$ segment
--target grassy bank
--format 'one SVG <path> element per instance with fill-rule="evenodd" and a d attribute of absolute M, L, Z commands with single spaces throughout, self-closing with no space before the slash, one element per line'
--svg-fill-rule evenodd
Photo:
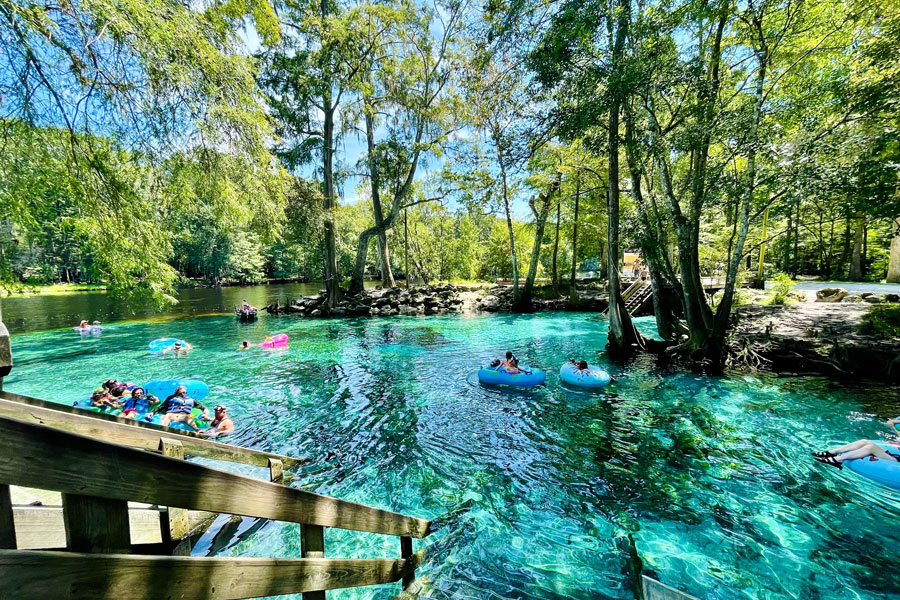
<path fill-rule="evenodd" d="M 0 289 L 0 297 L 15 296 L 50 295 L 65 295 L 86 292 L 90 292 L 105 291 L 107 287 L 103 284 L 85 284 L 63 283 L 45 285 L 24 285 L 20 288 L 16 289 L 10 289 L 4 288 Z"/>

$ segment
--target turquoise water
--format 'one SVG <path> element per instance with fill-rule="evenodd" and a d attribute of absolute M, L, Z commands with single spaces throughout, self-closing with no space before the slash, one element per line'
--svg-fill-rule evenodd
<path fill-rule="evenodd" d="M 257 324 L 239 325 L 232 316 L 117 323 L 100 337 L 84 339 L 67 329 L 14 336 L 15 369 L 5 383 L 8 390 L 66 403 L 79 399 L 108 377 L 134 381 L 174 377 L 200 378 L 210 384 L 210 402 L 225 402 L 240 430 L 234 442 L 282 453 L 316 458 L 301 471 L 296 486 L 427 518 L 445 517 L 445 526 L 423 543 L 434 546 L 434 558 L 420 570 L 434 598 L 498 599 L 629 598 L 622 555 L 615 538 L 632 531 L 647 570 L 668 584 L 707 599 L 875 600 L 900 597 L 900 575 L 892 553 L 900 542 L 900 495 L 850 473 L 816 465 L 807 453 L 839 441 L 891 435 L 875 417 L 900 414 L 896 387 L 845 388 L 821 379 L 777 379 L 766 376 L 705 377 L 667 372 L 646 356 L 625 367 L 610 367 L 620 382 L 595 394 L 562 389 L 556 370 L 564 360 L 580 356 L 604 364 L 605 321 L 582 313 L 319 321 L 262 316 Z M 299 554 L 298 526 L 245 521 L 234 536 L 204 537 L 194 554 L 292 557 Z M 493 390 L 477 383 L 476 368 L 510 348 L 528 364 L 547 368 L 546 386 L 530 391 Z M 398 538 L 327 530 L 328 557 L 399 557 Z M 187 356 L 150 357 L 147 342 L 165 336 L 185 338 L 197 348 Z M 276 331 L 290 334 L 289 350 L 236 352 L 241 339 L 257 342 Z M 398 585 L 330 592 L 329 598 L 390 598 L 400 590 Z M 226 464 L 228 468 L 264 477 L 263 470 Z"/>

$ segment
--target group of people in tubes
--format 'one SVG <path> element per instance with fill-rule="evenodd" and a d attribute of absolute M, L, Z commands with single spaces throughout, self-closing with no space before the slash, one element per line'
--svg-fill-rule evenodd
<path fill-rule="evenodd" d="M 210 409 L 199 401 L 189 396 L 186 387 L 182 385 L 177 386 L 173 394 L 161 401 L 154 395 L 146 393 L 141 386 L 110 379 L 95 389 L 91 396 L 91 406 L 97 408 L 122 409 L 120 416 L 129 419 L 135 419 L 143 413 L 145 420 L 150 421 L 157 414 L 161 414 L 161 425 L 166 426 L 174 422 L 182 422 L 196 432 L 201 432 L 192 414 L 195 407 L 203 412 L 198 418 L 209 423 L 209 427 L 204 433 L 212 438 L 231 433 L 236 429 L 234 423 L 227 413 L 227 407 L 223 404 L 218 404 L 213 407 L 213 416 L 210 416 Z"/>

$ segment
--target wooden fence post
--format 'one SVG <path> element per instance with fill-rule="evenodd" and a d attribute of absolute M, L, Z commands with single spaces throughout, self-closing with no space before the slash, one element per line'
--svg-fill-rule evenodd
<path fill-rule="evenodd" d="M 0 549 L 16 549 L 16 541 L 14 519 L 14 515 L 11 501 L 10 486 L 5 484 L 0 484 Z"/>
<path fill-rule="evenodd" d="M 71 551 L 89 553 L 122 554 L 130 553 L 130 530 L 128 506 L 127 501 L 63 493 L 62 498 L 63 512 L 67 549 Z"/>
<path fill-rule="evenodd" d="M 188 513 L 187 509 L 179 508 L 167 507 L 166 518 L 161 521 L 163 537 L 165 541 L 170 542 L 184 538 L 188 533 L 189 526 Z M 184 460 L 184 448 L 180 441 L 168 438 L 160 438 L 159 446 L 159 450 L 164 456 Z"/>
<path fill-rule="evenodd" d="M 412 537 L 400 536 L 401 554 L 402 558 L 408 561 L 413 555 Z M 415 581 L 415 570 L 413 569 L 404 574 L 402 581 L 402 588 L 405 590 Z"/>
<path fill-rule="evenodd" d="M 301 558 L 324 558 L 324 529 L 322 526 L 301 524 Z M 306 592 L 302 594 L 303 600 L 326 600 L 326 591 L 321 591 Z"/>
<path fill-rule="evenodd" d="M 270 473 L 270 481 L 277 483 L 282 482 L 283 478 L 283 464 L 281 460 L 269 458 L 268 461 L 268 465 Z"/>

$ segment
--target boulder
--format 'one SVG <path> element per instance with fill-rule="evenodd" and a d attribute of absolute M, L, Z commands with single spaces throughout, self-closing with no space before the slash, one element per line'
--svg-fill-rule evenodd
<path fill-rule="evenodd" d="M 816 291 L 816 302 L 839 302 L 845 298 L 848 294 L 848 291 L 842 288 L 824 288 Z"/>
<path fill-rule="evenodd" d="M 314 317 L 318 317 L 322 315 L 322 311 L 318 309 L 314 309 L 310 314 L 310 316 Z"/>
<path fill-rule="evenodd" d="M 862 299 L 864 302 L 874 304 L 879 304 L 883 301 L 881 297 L 873 294 L 869 296 L 863 296 Z"/>
<path fill-rule="evenodd" d="M 889 293 L 884 295 L 884 301 L 887 302 L 892 303 L 896 303 L 900 302 L 900 294 Z"/>
<path fill-rule="evenodd" d="M 856 303 L 862 302 L 864 300 L 858 295 L 853 294 L 846 296 L 844 299 L 845 302 Z"/>
<path fill-rule="evenodd" d="M 873 292 L 862 292 L 860 295 L 861 298 L 865 300 L 866 299 L 870 297 L 877 295 Z"/>

